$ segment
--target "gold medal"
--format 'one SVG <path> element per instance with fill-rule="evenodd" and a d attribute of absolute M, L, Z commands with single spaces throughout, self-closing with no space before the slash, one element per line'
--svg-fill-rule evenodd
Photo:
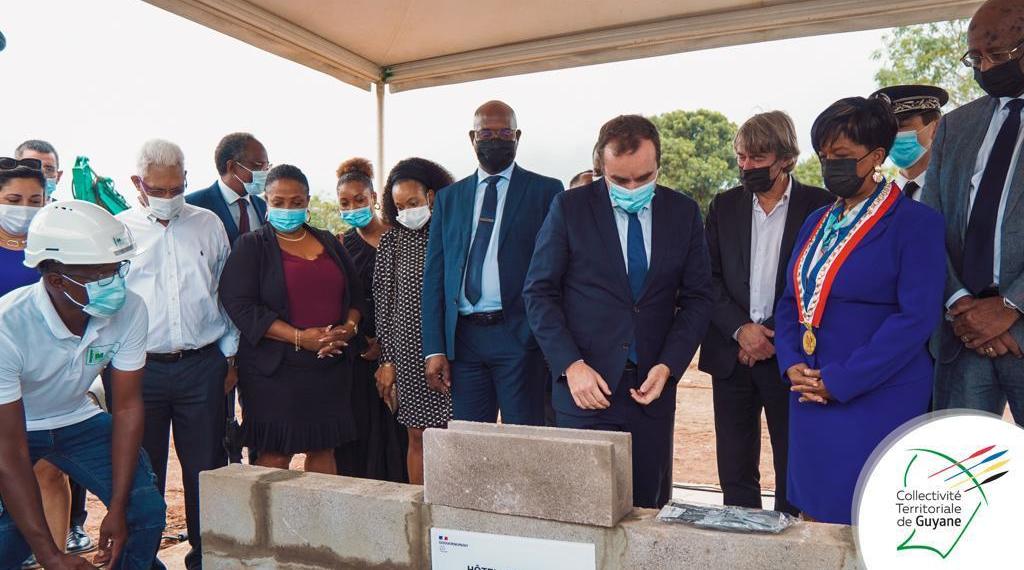
<path fill-rule="evenodd" d="M 814 354 L 816 349 L 816 337 L 811 327 L 808 326 L 803 335 L 802 341 L 803 349 L 806 355 L 810 356 Z"/>

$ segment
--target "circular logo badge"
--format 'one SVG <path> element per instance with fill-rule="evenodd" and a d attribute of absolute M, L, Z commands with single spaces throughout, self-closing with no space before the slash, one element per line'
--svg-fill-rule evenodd
<path fill-rule="evenodd" d="M 905 424 L 888 436 L 874 451 L 860 475 L 854 501 L 853 521 L 858 550 L 865 567 L 870 570 L 898 568 L 902 570 L 976 567 L 988 563 L 1019 561 L 1017 551 L 1024 506 L 1024 430 L 992 414 L 965 410 L 950 410 L 924 415 Z"/>

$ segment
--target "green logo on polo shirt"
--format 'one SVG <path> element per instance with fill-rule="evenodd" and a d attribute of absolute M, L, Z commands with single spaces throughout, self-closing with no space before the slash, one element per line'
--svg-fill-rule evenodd
<path fill-rule="evenodd" d="M 118 351 L 120 347 L 120 343 L 115 343 L 111 344 L 90 346 L 88 349 L 86 360 L 86 365 L 104 365 L 109 362 Z"/>

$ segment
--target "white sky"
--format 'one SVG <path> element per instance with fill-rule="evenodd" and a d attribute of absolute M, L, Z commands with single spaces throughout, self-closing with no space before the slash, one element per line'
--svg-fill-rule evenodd
<path fill-rule="evenodd" d="M 28 138 L 42 138 L 56 145 L 65 171 L 58 196 L 69 195 L 74 156 L 85 153 L 98 173 L 114 178 L 119 190 L 130 195 L 135 155 L 143 140 L 159 136 L 179 143 L 185 151 L 190 190 L 205 188 L 216 179 L 212 150 L 222 135 L 239 130 L 251 131 L 267 146 L 272 163 L 294 163 L 308 175 L 315 194 L 333 196 L 335 167 L 352 155 L 376 159 L 375 96 L 137 0 L 72 1 L 66 0 L 3 1 L 0 25 L 9 45 L 0 54 L 0 156 L 12 154 L 17 144 Z M 601 123 L 620 113 L 654 114 L 680 109 L 706 108 L 719 111 L 738 124 L 753 113 L 779 108 L 792 114 L 806 152 L 810 148 L 808 131 L 815 116 L 837 98 L 872 93 L 877 65 L 869 56 L 881 43 L 882 30 L 771 42 L 388 94 L 385 159 L 387 168 L 407 156 L 422 156 L 443 164 L 459 179 L 472 171 L 476 163 L 467 135 L 475 108 L 487 99 L 500 98 L 515 107 L 523 134 L 517 161 L 525 167 L 564 180 L 590 165 L 590 150 Z"/>

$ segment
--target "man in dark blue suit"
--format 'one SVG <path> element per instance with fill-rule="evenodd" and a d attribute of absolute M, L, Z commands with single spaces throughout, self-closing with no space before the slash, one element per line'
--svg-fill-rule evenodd
<path fill-rule="evenodd" d="M 212 211 L 223 221 L 231 245 L 239 235 L 259 228 L 266 219 L 266 202 L 258 196 L 264 191 L 264 184 L 270 165 L 266 149 L 252 134 L 239 132 L 226 135 L 216 147 L 214 159 L 220 178 L 208 188 L 191 193 L 186 196 L 187 203 Z"/>
<path fill-rule="evenodd" d="M 564 190 L 560 181 L 533 173 L 514 164 L 520 134 L 513 109 L 501 101 L 489 101 L 477 109 L 469 137 L 480 163 L 477 172 L 437 193 L 431 223 L 422 297 L 422 333 L 428 386 L 441 391 L 451 390 L 455 419 L 494 423 L 500 410 L 503 423 L 544 425 L 544 384 L 543 360 L 527 322 L 521 293 L 538 231 L 548 211 L 553 197 Z"/>
<path fill-rule="evenodd" d="M 215 163 L 219 176 L 218 180 L 208 188 L 188 194 L 185 198 L 187 203 L 214 212 L 224 225 L 228 236 L 228 242 L 231 246 L 239 235 L 258 229 L 266 219 L 267 205 L 259 195 L 263 193 L 265 180 L 271 166 L 266 149 L 251 133 L 238 132 L 229 134 L 222 138 L 215 150 Z M 235 416 L 235 391 L 231 387 L 225 398 L 226 427 L 225 448 L 232 463 L 241 463 L 241 446 L 237 443 L 238 426 Z M 254 460 L 254 454 L 250 452 L 250 461 Z"/>
<path fill-rule="evenodd" d="M 559 427 L 626 431 L 632 434 L 634 506 L 658 508 L 671 498 L 673 430 L 677 382 L 686 369 L 707 329 L 712 301 L 710 264 L 699 209 L 692 199 L 656 183 L 660 161 L 660 139 L 655 125 L 638 115 L 616 117 L 601 128 L 597 146 L 602 158 L 604 178 L 557 196 L 539 235 L 523 293 L 529 322 L 555 378 L 552 398 Z"/>

